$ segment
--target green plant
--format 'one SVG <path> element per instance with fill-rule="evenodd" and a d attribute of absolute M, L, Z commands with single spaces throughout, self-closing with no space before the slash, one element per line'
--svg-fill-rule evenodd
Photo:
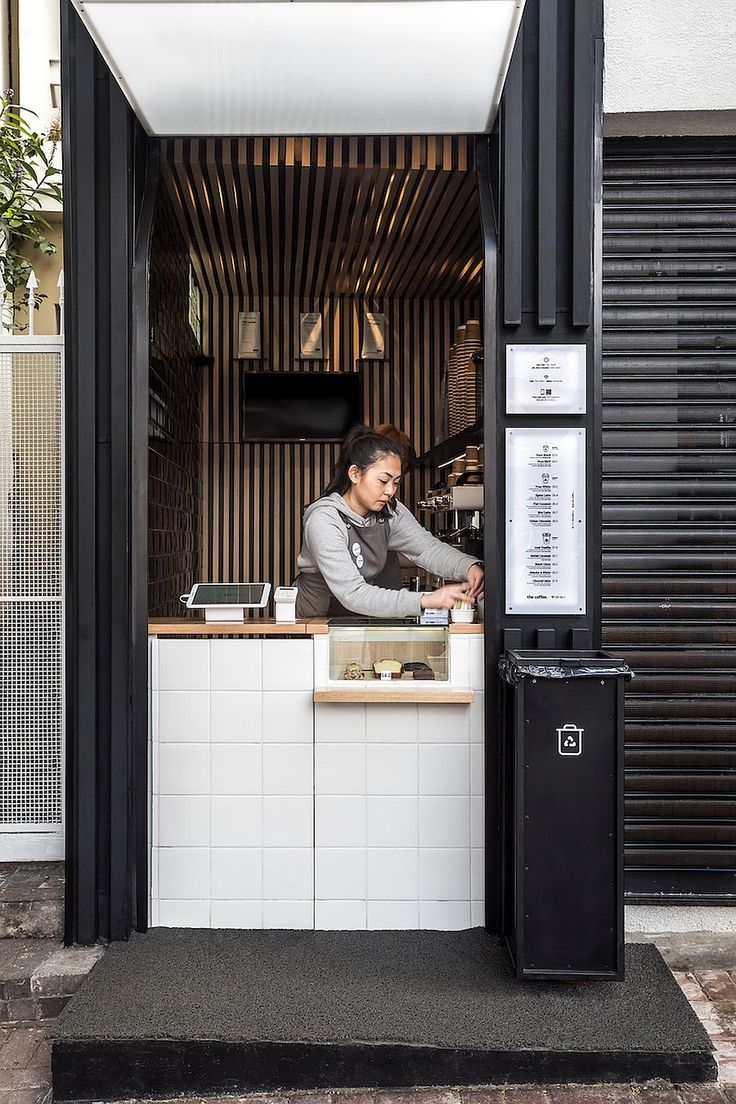
<path fill-rule="evenodd" d="M 60 121 L 58 114 L 46 132 L 38 132 L 26 118 L 34 113 L 13 103 L 13 89 L 6 89 L 0 95 L 0 272 L 11 301 L 5 305 L 14 322 L 18 311 L 28 298 L 25 287 L 32 265 L 20 252 L 24 244 L 30 242 L 43 254 L 50 255 L 56 252 L 56 247 L 47 237 L 50 225 L 41 212 L 44 199 L 61 200 L 61 173 L 52 162 L 61 136 Z M 44 296 L 36 295 L 37 307 Z"/>

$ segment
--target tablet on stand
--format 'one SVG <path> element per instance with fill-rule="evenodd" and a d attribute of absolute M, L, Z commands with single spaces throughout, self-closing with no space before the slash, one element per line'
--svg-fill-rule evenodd
<path fill-rule="evenodd" d="M 195 583 L 188 595 L 180 595 L 180 600 L 190 609 L 204 610 L 205 620 L 209 622 L 245 622 L 245 609 L 263 609 L 267 604 L 271 589 L 271 583 Z"/>

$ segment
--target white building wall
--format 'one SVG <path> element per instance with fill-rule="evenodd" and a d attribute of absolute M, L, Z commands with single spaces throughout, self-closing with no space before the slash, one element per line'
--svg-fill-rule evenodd
<path fill-rule="evenodd" d="M 606 135 L 733 134 L 736 126 L 736 5 L 733 0 L 709 0 L 705 5 L 686 0 L 605 0 L 605 52 L 604 111 L 606 118 Z"/>
<path fill-rule="evenodd" d="M 15 79 L 15 101 L 36 114 L 26 120 L 38 131 L 46 132 L 58 109 L 54 103 L 55 96 L 58 102 L 60 78 L 60 33 L 58 0 L 20 0 L 18 7 L 18 48 L 19 72 Z M 46 236 L 56 247 L 56 253 L 48 256 L 29 246 L 24 249 L 24 254 L 33 266 L 39 283 L 39 291 L 47 297 L 35 314 L 35 330 L 36 334 L 51 335 L 57 333 L 56 305 L 58 298 L 57 282 L 63 265 L 61 205 L 53 200 L 44 200 L 42 206 L 50 226 Z M 61 145 L 58 144 L 54 160 L 55 167 L 61 168 Z M 18 321 L 26 323 L 25 310 Z M 57 85 L 55 94 L 52 85 Z"/>
<path fill-rule="evenodd" d="M 56 111 L 52 96 L 52 84 L 60 84 L 59 68 L 60 48 L 59 5 L 55 0 L 20 0 L 18 14 L 19 58 L 19 87 L 15 89 L 17 101 L 37 114 L 33 125 L 42 132 L 47 129 Z"/>
<path fill-rule="evenodd" d="M 4 89 L 8 87 L 10 82 L 10 58 L 9 43 L 4 41 L 0 50 L 0 89 Z M 4 36 L 6 36 L 6 30 L 9 24 L 9 0 L 0 0 L 0 27 Z"/>

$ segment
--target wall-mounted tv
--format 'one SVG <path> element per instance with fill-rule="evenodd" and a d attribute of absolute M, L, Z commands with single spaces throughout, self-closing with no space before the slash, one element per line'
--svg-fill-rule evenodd
<path fill-rule="evenodd" d="M 312 372 L 252 371 L 244 370 L 242 377 L 242 439 L 248 441 L 327 441 L 342 439 L 352 426 L 361 421 L 361 372 Z"/>

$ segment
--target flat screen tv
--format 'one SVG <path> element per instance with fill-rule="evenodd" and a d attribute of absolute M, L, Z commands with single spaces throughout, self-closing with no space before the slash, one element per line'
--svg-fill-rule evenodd
<path fill-rule="evenodd" d="M 242 378 L 243 408 L 243 441 L 328 441 L 342 439 L 352 426 L 361 421 L 361 376 L 359 372 L 255 372 L 244 370 Z"/>

